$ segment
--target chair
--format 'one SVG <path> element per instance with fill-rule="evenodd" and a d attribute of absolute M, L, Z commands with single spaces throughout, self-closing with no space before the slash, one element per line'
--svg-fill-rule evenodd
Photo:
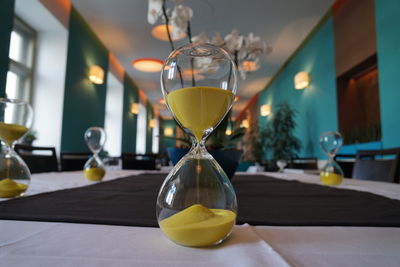
<path fill-rule="evenodd" d="M 351 178 L 352 177 L 353 171 L 356 155 L 354 154 L 336 154 L 334 158 L 334 159 L 342 169 L 344 174 L 344 177 L 349 178 Z"/>
<path fill-rule="evenodd" d="M 92 155 L 91 153 L 81 152 L 61 152 L 60 154 L 61 168 L 62 171 L 70 171 L 83 170 L 84 166 L 84 165 L 87 161 Z"/>
<path fill-rule="evenodd" d="M 291 160 L 288 167 L 290 168 L 297 169 L 309 170 L 313 169 L 314 170 L 318 168 L 317 163 L 317 158 L 296 158 Z"/>
<path fill-rule="evenodd" d="M 399 183 L 400 169 L 400 148 L 394 148 L 396 149 L 372 150 L 359 150 L 357 153 L 352 175 L 354 179 L 367 180 L 381 181 Z"/>
<path fill-rule="evenodd" d="M 31 173 L 52 172 L 58 172 L 58 162 L 55 149 L 54 147 L 40 147 L 32 146 L 28 145 L 16 144 L 14 149 L 21 157 L 25 162 L 30 170 Z"/>
<path fill-rule="evenodd" d="M 138 154 L 128 153 L 123 153 L 121 154 L 122 164 L 122 169 L 146 170 L 156 170 L 156 160 L 155 155 L 149 154 L 142 155 Z"/>

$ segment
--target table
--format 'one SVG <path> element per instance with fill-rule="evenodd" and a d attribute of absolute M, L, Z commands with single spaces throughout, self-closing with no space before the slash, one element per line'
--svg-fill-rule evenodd
<path fill-rule="evenodd" d="M 166 239 L 158 228 L 61 223 L 0 220 L 0 266 L 64 266 L 161 266 L 233 266 L 399 266 L 400 258 L 400 228 L 362 227 L 288 227 L 240 225 L 235 227 L 230 238 L 221 245 L 213 248 L 189 248 L 178 246 Z M 50 173 L 33 175 L 32 182 L 27 194 L 31 194 L 92 184 L 83 178 L 83 172 L 69 172 L 67 173 Z M 400 185 L 380 182 L 371 182 L 345 179 L 342 185 L 337 187 L 370 192 L 400 200 Z M 318 175 L 265 173 L 278 179 L 297 180 L 307 183 L 319 183 Z M 125 176 L 142 174 L 142 171 L 109 171 L 105 177 L 106 181 Z"/>

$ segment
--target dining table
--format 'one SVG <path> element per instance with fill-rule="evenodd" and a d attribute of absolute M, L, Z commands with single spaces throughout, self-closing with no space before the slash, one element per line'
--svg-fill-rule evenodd
<path fill-rule="evenodd" d="M 396 220 L 385 225 L 385 219 L 376 225 L 362 222 L 348 225 L 345 223 L 325 222 L 320 225 L 301 221 L 298 226 L 295 222 L 265 221 L 248 219 L 246 214 L 238 217 L 238 221 L 228 239 L 216 246 L 200 248 L 184 247 L 171 242 L 162 234 L 161 230 L 150 222 L 144 221 L 142 225 L 123 225 L 118 221 L 107 224 L 106 221 L 82 221 L 79 216 L 77 220 L 65 220 L 62 216 L 57 219 L 47 219 L 36 212 L 43 208 L 52 209 L 52 201 L 47 196 L 64 197 L 63 202 L 69 200 L 77 207 L 82 202 L 91 202 L 82 195 L 82 201 L 73 201 L 73 190 L 102 186 L 103 190 L 108 185 L 128 178 L 134 182 L 148 176 L 161 177 L 154 186 L 161 187 L 162 179 L 169 174 L 163 171 L 121 170 L 108 170 L 100 183 L 86 180 L 82 171 L 38 173 L 32 175 L 30 185 L 25 195 L 14 199 L 0 199 L 0 266 L 58 266 L 210 266 L 380 266 L 400 266 L 400 228 Z M 279 173 L 269 172 L 239 173 L 232 179 L 235 188 L 236 176 L 244 184 L 255 179 L 259 182 L 263 179 L 281 182 L 293 187 L 308 186 L 321 187 L 322 192 L 334 190 L 335 196 L 340 196 L 337 192 L 348 192 L 382 200 L 386 208 L 395 212 L 400 202 L 400 184 L 349 179 L 344 179 L 340 185 L 334 186 L 322 185 L 318 175 L 306 173 Z M 134 218 L 135 209 L 130 210 L 129 206 L 121 212 Z M 108 208 L 118 210 L 119 206 L 107 200 Z M 156 203 L 144 203 L 147 199 L 134 205 L 156 205 Z M 55 206 L 53 212 L 63 215 Z M 282 199 L 279 190 L 273 193 Z M 274 202 L 277 212 L 282 208 Z M 30 212 L 28 203 L 34 203 Z M 310 205 L 310 217 L 314 212 Z M 118 198 L 118 192 L 113 192 L 115 197 Z M 238 196 L 240 216 L 240 200 Z"/>

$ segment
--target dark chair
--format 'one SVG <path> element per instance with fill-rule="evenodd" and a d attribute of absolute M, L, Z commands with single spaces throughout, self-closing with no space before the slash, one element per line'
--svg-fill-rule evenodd
<path fill-rule="evenodd" d="M 92 155 L 91 153 L 81 152 L 61 152 L 60 154 L 61 170 L 64 171 L 72 171 L 83 170 L 84 166 L 84 165 L 87 161 Z"/>
<path fill-rule="evenodd" d="M 30 170 L 31 173 L 52 172 L 58 172 L 58 163 L 55 148 L 53 147 L 38 147 L 20 144 L 16 144 L 14 148 L 15 150 L 21 157 L 25 162 Z"/>
<path fill-rule="evenodd" d="M 342 169 L 344 174 L 344 177 L 349 178 L 351 178 L 353 173 L 353 169 L 355 161 L 356 155 L 354 154 L 338 154 L 336 155 L 335 155 L 334 159 Z"/>
<path fill-rule="evenodd" d="M 296 159 L 292 159 L 289 163 L 288 168 L 299 169 L 309 170 L 313 169 L 314 170 L 318 168 L 317 163 L 317 158 L 294 158 Z"/>
<path fill-rule="evenodd" d="M 122 164 L 122 169 L 144 170 L 156 170 L 156 156 L 152 154 L 148 154 L 144 155 L 129 153 L 123 153 L 121 154 Z"/>
<path fill-rule="evenodd" d="M 367 180 L 381 181 L 399 183 L 400 169 L 400 148 L 394 148 L 396 149 L 373 150 L 369 151 L 365 150 L 361 150 L 357 152 L 356 159 L 353 170 L 353 175 L 352 175 L 354 179 Z"/>

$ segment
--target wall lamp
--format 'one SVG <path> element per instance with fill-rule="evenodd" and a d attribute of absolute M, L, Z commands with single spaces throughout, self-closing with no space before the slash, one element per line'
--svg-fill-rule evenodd
<path fill-rule="evenodd" d="M 88 77 L 91 82 L 95 84 L 103 84 L 104 80 L 104 71 L 101 67 L 97 65 L 94 65 L 89 68 L 89 73 Z"/>
<path fill-rule="evenodd" d="M 269 104 L 265 104 L 260 107 L 260 112 L 261 116 L 267 116 L 271 114 L 271 106 Z"/>
<path fill-rule="evenodd" d="M 130 112 L 133 114 L 138 115 L 139 113 L 139 103 L 132 103 L 130 108 Z"/>
<path fill-rule="evenodd" d="M 308 72 L 299 72 L 295 75 L 294 80 L 294 85 L 295 89 L 299 90 L 304 89 L 308 87 L 309 87 L 310 83 L 310 76 Z"/>
<path fill-rule="evenodd" d="M 152 128 L 156 127 L 155 126 L 155 120 L 154 119 L 150 119 L 149 123 L 149 127 Z"/>
<path fill-rule="evenodd" d="M 164 131 L 164 135 L 167 136 L 172 136 L 173 134 L 173 129 L 171 128 L 165 128 Z"/>
<path fill-rule="evenodd" d="M 249 128 L 249 123 L 248 119 L 244 119 L 241 123 L 241 125 L 239 126 L 246 128 L 246 129 Z"/>

